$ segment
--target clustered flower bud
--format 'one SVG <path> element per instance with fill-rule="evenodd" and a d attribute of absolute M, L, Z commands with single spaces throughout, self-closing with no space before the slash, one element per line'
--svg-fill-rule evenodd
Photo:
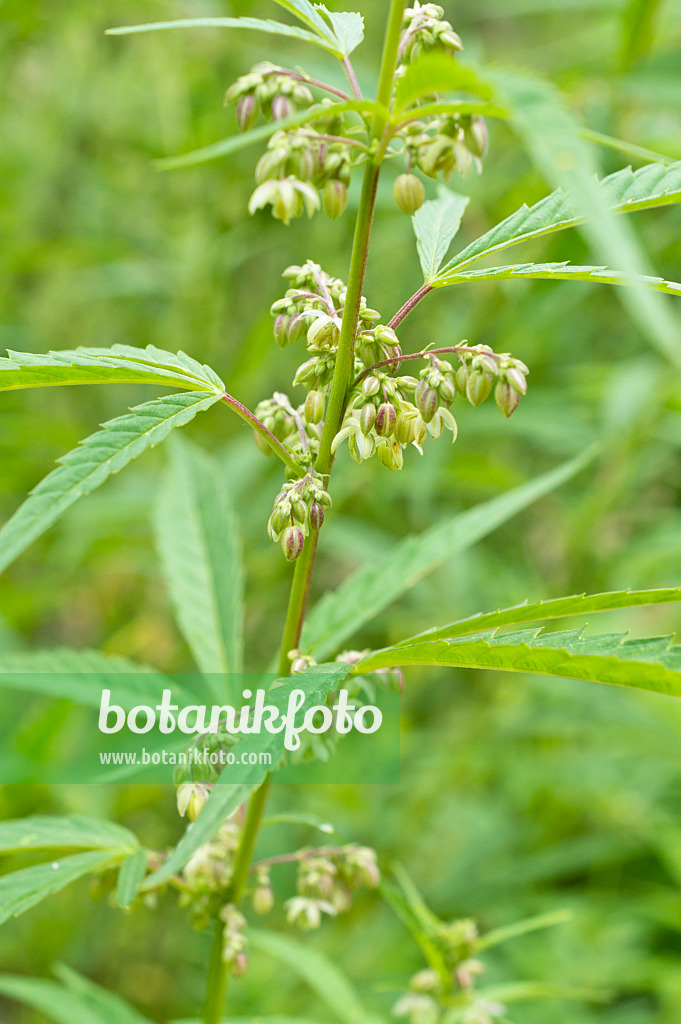
<path fill-rule="evenodd" d="M 300 479 L 284 483 L 274 502 L 273 511 L 268 522 L 268 532 L 273 541 L 281 541 L 283 551 L 289 561 L 295 560 L 302 552 L 306 536 L 310 530 L 316 531 L 322 527 L 325 510 L 331 507 L 331 498 L 319 475 L 310 470 Z"/>
<path fill-rule="evenodd" d="M 253 908 L 256 913 L 260 915 L 265 915 L 270 912 L 274 904 L 274 895 L 271 887 L 269 869 L 265 867 L 258 867 L 256 874 L 256 882 L 252 897 Z"/>
<path fill-rule="evenodd" d="M 224 961 L 230 969 L 230 973 L 235 977 L 242 977 L 248 969 L 248 957 L 246 952 L 248 941 L 245 931 L 247 922 L 244 917 L 233 904 L 224 904 L 220 910 L 220 919 L 224 922 L 222 956 Z"/>
<path fill-rule="evenodd" d="M 398 206 L 405 214 L 413 214 L 422 206 L 425 200 L 425 191 L 424 186 L 420 179 L 412 173 L 403 173 L 396 178 L 393 188 L 393 195 Z"/>
<path fill-rule="evenodd" d="M 285 908 L 288 922 L 306 930 L 311 930 L 320 926 L 324 915 L 333 916 L 347 911 L 352 904 L 352 892 L 360 886 L 375 888 L 379 883 L 380 875 L 374 850 L 353 844 L 339 849 L 323 849 L 311 851 L 300 858 L 297 885 L 297 895 L 286 901 Z"/>
<path fill-rule="evenodd" d="M 488 346 L 478 345 L 459 353 L 461 364 L 455 375 L 456 388 L 475 408 L 489 396 L 493 388 L 497 406 L 507 418 L 516 410 L 522 396 L 526 394 L 527 389 L 526 374 L 530 372 L 525 363 L 513 357 L 509 353 L 495 354 Z"/>
<path fill-rule="evenodd" d="M 210 791 L 209 787 L 204 784 L 198 783 L 185 783 L 177 787 L 177 805 L 178 811 L 181 817 L 187 816 L 190 822 L 195 821 L 209 797 Z"/>
<path fill-rule="evenodd" d="M 431 3 L 420 3 L 416 0 L 413 6 L 405 10 L 403 21 L 403 56 L 405 61 L 412 62 L 424 53 L 431 52 L 442 52 L 452 54 L 463 49 L 462 41 L 449 22 L 443 20 L 444 10 L 441 6 Z"/>
<path fill-rule="evenodd" d="M 281 120 L 294 114 L 299 107 L 309 106 L 313 101 L 313 96 L 306 84 L 300 81 L 300 76 L 269 62 L 262 62 L 255 65 L 249 73 L 240 77 L 227 91 L 225 98 L 226 104 L 236 104 L 236 114 L 237 122 L 242 131 L 247 131 L 255 121 L 260 110 L 267 119 Z"/>
<path fill-rule="evenodd" d="M 428 122 L 418 121 L 411 124 L 405 134 L 405 145 L 412 166 L 431 178 L 436 178 L 441 174 L 447 181 L 456 170 L 462 178 L 466 178 L 473 166 L 480 172 L 482 168 L 482 158 L 487 152 L 488 138 L 487 129 L 484 119 L 478 116 L 451 114 L 431 118 Z"/>

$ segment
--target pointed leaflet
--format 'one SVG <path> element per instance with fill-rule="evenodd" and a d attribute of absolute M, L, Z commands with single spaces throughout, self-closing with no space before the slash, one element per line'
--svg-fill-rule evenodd
<path fill-rule="evenodd" d="M 240 770 L 240 783 L 228 784 L 230 765 L 226 767 L 196 821 L 190 825 L 178 844 L 161 867 L 146 878 L 141 887 L 144 891 L 153 888 L 181 870 L 197 849 L 213 837 L 221 825 L 279 765 L 285 750 L 283 733 L 264 732 L 245 736 L 237 745 L 239 756 L 253 755 L 256 762 Z M 296 719 L 299 724 L 309 707 L 324 704 L 327 696 L 350 673 L 350 665 L 336 663 L 317 666 L 296 674 L 295 685 L 307 694 Z M 266 703 L 277 707 L 281 715 L 286 712 L 291 680 L 285 679 L 286 684 L 268 692 Z"/>
<path fill-rule="evenodd" d="M 304 945 L 282 934 L 253 928 L 249 933 L 249 940 L 254 948 L 274 958 L 304 981 L 320 998 L 342 1024 L 365 1024 L 370 1018 L 351 982 L 332 960 L 323 953 L 314 949 L 308 944 Z"/>
<path fill-rule="evenodd" d="M 343 57 L 347 57 L 362 43 L 364 36 L 364 19 L 361 14 L 353 12 L 332 12 L 323 4 L 319 3 L 315 5 L 317 9 L 323 12 L 329 20 L 337 46 L 338 50 Z"/>
<path fill-rule="evenodd" d="M 512 265 L 452 274 L 437 279 L 434 286 L 438 287 L 470 282 L 507 279 L 514 280 L 554 280 L 577 281 L 624 286 L 640 286 L 670 295 L 681 296 L 681 284 L 664 280 L 658 277 L 640 276 L 633 278 L 629 275 L 603 267 L 595 266 L 573 266 L 565 262 L 560 263 Z"/>
<path fill-rule="evenodd" d="M 139 843 L 136 836 L 126 828 L 111 822 L 82 815 L 74 815 L 62 817 L 40 815 L 0 822 L 0 853 L 18 852 L 26 850 L 70 848 L 89 849 L 110 849 L 124 853 L 132 853 L 139 849 Z"/>
<path fill-rule="evenodd" d="M 469 201 L 468 197 L 456 194 L 441 186 L 438 199 L 426 201 L 413 216 L 412 221 L 417 243 L 417 249 L 425 283 L 431 283 L 436 279 L 439 268 L 448 251 L 449 247 L 459 228 L 463 214 Z"/>
<path fill-rule="evenodd" d="M 123 35 L 184 28 L 220 28 L 252 30 L 299 39 L 321 47 L 338 56 L 338 47 L 327 38 L 305 29 L 269 19 L 220 17 L 199 18 L 185 19 L 118 27 L 107 30 L 108 35 Z"/>
<path fill-rule="evenodd" d="M 418 536 L 409 537 L 396 544 L 390 553 L 379 562 L 371 563 L 357 570 L 335 591 L 322 597 L 311 611 L 303 631 L 302 648 L 306 651 L 313 651 L 318 658 L 323 658 L 412 586 L 457 553 L 470 546 L 542 496 L 564 483 L 588 464 L 595 455 L 590 451 L 545 474 L 504 494 L 437 524 Z"/>
<path fill-rule="evenodd" d="M 681 588 L 634 591 L 629 590 L 591 595 L 577 595 L 523 604 L 485 614 L 481 614 L 430 630 L 402 642 L 399 646 L 456 637 L 510 625 L 588 614 L 596 612 L 655 605 L 681 601 Z"/>
<path fill-rule="evenodd" d="M 470 244 L 447 263 L 440 273 L 440 278 L 514 245 L 561 230 L 574 227 L 581 222 L 580 214 L 569 197 L 561 188 L 531 207 L 525 205 Z M 633 212 L 681 202 L 681 161 L 672 165 L 650 164 L 634 172 L 630 167 L 617 172 L 601 180 L 598 185 L 601 203 L 613 213 Z"/>
<path fill-rule="evenodd" d="M 328 104 L 320 104 L 281 120 L 231 136 L 212 144 L 190 152 L 158 160 L 156 165 L 162 170 L 173 170 L 191 166 L 227 155 L 237 150 L 268 139 L 275 131 L 286 130 L 297 127 L 320 118 L 328 117 L 330 109 Z M 363 115 L 369 115 L 384 108 L 375 102 L 366 100 L 350 100 L 346 102 L 334 104 L 332 110 L 337 114 L 353 111 Z"/>
<path fill-rule="evenodd" d="M 75 650 L 67 648 L 58 648 L 53 650 L 22 653 L 0 653 L 0 687 L 41 694 L 78 703 L 99 709 L 102 689 L 107 687 L 116 693 L 116 702 L 127 710 L 139 704 L 155 705 L 161 698 L 163 689 L 172 688 L 173 694 L 186 703 L 191 703 L 190 695 L 161 673 L 121 658 L 108 656 L 92 650 Z"/>
<path fill-rule="evenodd" d="M 145 851 L 140 849 L 126 858 L 120 866 L 116 892 L 116 902 L 119 907 L 126 908 L 132 904 L 137 895 L 141 883 L 146 875 L 147 867 L 147 856 Z"/>
<path fill-rule="evenodd" d="M 640 640 L 627 640 L 620 634 L 584 637 L 583 630 L 549 633 L 533 628 L 508 634 L 488 633 L 386 649 L 370 655 L 352 670 L 359 673 L 383 667 L 404 666 L 412 664 L 487 669 L 548 675 L 584 680 L 645 690 L 681 697 L 681 646 L 672 646 L 669 636 Z"/>
<path fill-rule="evenodd" d="M 242 595 L 243 585 L 239 531 L 229 492 L 229 484 L 219 464 L 193 445 L 176 438 L 171 450 L 170 463 L 158 495 L 154 516 L 154 525 L 158 550 L 180 628 L 202 673 L 240 672 L 242 656 Z"/>
<path fill-rule="evenodd" d="M 496 70 L 488 75 L 495 87 L 497 97 L 508 110 L 512 123 L 539 171 L 553 184 L 569 190 L 575 210 L 583 219 L 582 233 L 598 259 L 630 276 L 634 290 L 625 289 L 617 293 L 622 304 L 645 338 L 676 365 L 681 366 L 681 332 L 665 298 L 636 285 L 636 277 L 649 274 L 648 261 L 628 223 L 613 217 L 603 199 L 596 177 L 597 167 L 590 148 L 581 137 L 580 127 L 564 105 L 563 100 L 549 84 L 520 73 Z"/>
<path fill-rule="evenodd" d="M 4 875 L 0 879 L 0 924 L 12 917 L 18 916 L 52 893 L 57 891 L 86 874 L 98 871 L 119 861 L 123 855 L 120 851 L 104 850 L 95 850 L 68 856 L 45 864 L 40 864 Z"/>
<path fill-rule="evenodd" d="M 173 428 L 183 426 L 200 411 L 207 409 L 220 399 L 220 395 L 193 392 L 168 395 L 136 407 L 127 414 L 106 422 L 101 430 L 80 442 L 78 446 L 59 460 L 60 465 L 39 483 L 30 495 L 0 531 L 0 573 L 68 509 L 82 497 L 92 492 L 112 474 L 118 472 L 145 450 L 161 442 Z"/>
<path fill-rule="evenodd" d="M 409 65 L 397 84 L 396 95 L 397 117 L 422 96 L 455 91 L 469 93 L 485 99 L 492 99 L 494 92 L 493 86 L 479 76 L 476 71 L 460 64 L 457 60 L 443 54 L 430 53 L 422 56 Z"/>
<path fill-rule="evenodd" d="M 0 390 L 15 390 L 36 387 L 99 383 L 143 382 L 216 394 L 224 394 L 224 384 L 214 371 L 181 352 L 175 355 L 151 346 L 142 349 L 116 344 L 108 349 L 82 348 L 39 354 L 8 351 L 9 358 L 0 358 Z"/>

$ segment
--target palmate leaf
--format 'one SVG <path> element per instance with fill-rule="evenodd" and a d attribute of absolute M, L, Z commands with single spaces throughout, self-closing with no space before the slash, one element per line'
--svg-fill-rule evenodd
<path fill-rule="evenodd" d="M 111 822 L 82 815 L 59 816 L 35 815 L 24 818 L 0 822 L 0 853 L 12 853 L 27 850 L 73 848 L 114 850 L 126 855 L 139 850 L 139 842 L 134 834 L 122 826 Z"/>
<path fill-rule="evenodd" d="M 223 383 L 213 370 L 181 352 L 176 355 L 150 346 L 144 349 L 115 344 L 110 349 L 82 348 L 39 354 L 8 351 L 9 358 L 0 358 L 0 391 L 38 387 L 95 383 L 117 383 L 140 382 L 159 384 L 170 387 L 221 395 L 225 389 Z"/>
<path fill-rule="evenodd" d="M 412 221 L 417 243 L 417 249 L 425 283 L 435 282 L 440 266 L 459 228 L 463 215 L 470 199 L 453 192 L 441 185 L 437 199 L 425 202 L 413 216 Z"/>
<path fill-rule="evenodd" d="M 176 438 L 172 446 L 170 463 L 159 491 L 155 508 L 154 523 L 157 547 L 179 625 L 201 671 L 208 674 L 240 672 L 242 667 L 243 578 L 239 530 L 229 491 L 229 482 L 218 463 L 189 443 Z"/>
<path fill-rule="evenodd" d="M 256 929 L 249 932 L 249 939 L 253 948 L 274 958 L 308 985 L 328 1007 L 341 1024 L 364 1024 L 370 1020 L 369 1014 L 364 1008 L 357 992 L 348 978 L 328 956 L 306 944 L 302 944 L 284 935 L 270 931 Z"/>
<path fill-rule="evenodd" d="M 324 13 L 330 24 L 332 35 L 336 45 L 338 53 L 343 57 L 347 57 L 362 43 L 364 36 L 364 17 L 358 12 L 330 12 L 324 4 L 316 3 L 316 8 Z"/>
<path fill-rule="evenodd" d="M 551 471 L 508 492 L 436 524 L 418 536 L 408 537 L 395 545 L 388 555 L 357 570 L 333 592 L 323 596 L 308 615 L 302 637 L 302 649 L 314 652 L 318 659 L 325 658 L 363 625 L 400 597 L 404 592 L 459 552 L 472 545 L 522 510 L 572 477 L 591 461 L 595 453 L 589 451 Z"/>
<path fill-rule="evenodd" d="M 0 653 L 0 687 L 67 700 L 99 709 L 103 687 L 115 690 L 117 703 L 127 710 L 140 704 L 154 705 L 161 699 L 163 689 L 172 689 L 177 698 L 191 704 L 191 696 L 167 677 L 146 666 L 142 666 L 122 658 L 108 656 L 92 650 L 63 649 L 22 653 Z"/>
<path fill-rule="evenodd" d="M 0 877 L 0 925 L 11 917 L 18 916 L 52 893 L 58 891 L 82 876 L 113 866 L 125 856 L 120 850 L 100 849 L 75 854 L 53 861 L 36 865 L 6 874 Z"/>
<path fill-rule="evenodd" d="M 508 634 L 500 634 L 494 631 L 464 637 L 432 641 L 391 648 L 376 652 L 357 664 L 353 671 L 360 673 L 384 667 L 415 665 L 426 665 L 499 670 L 557 676 L 645 690 L 673 696 L 681 696 L 681 646 L 672 646 L 670 636 L 639 640 L 626 640 L 626 634 L 613 634 L 585 637 L 583 629 L 546 633 L 537 627 Z"/>
<path fill-rule="evenodd" d="M 525 205 L 463 249 L 447 263 L 440 273 L 439 279 L 469 266 L 486 257 L 520 243 L 578 225 L 581 219 L 570 198 L 561 188 L 531 207 Z M 634 171 L 628 167 L 599 181 L 599 191 L 603 205 L 613 213 L 632 212 L 681 202 L 681 161 L 671 165 L 651 164 Z"/>
<path fill-rule="evenodd" d="M 285 749 L 283 733 L 263 732 L 241 738 L 235 749 L 239 756 L 250 754 L 271 754 L 271 765 L 255 764 L 240 769 L 238 785 L 228 783 L 230 766 L 226 766 L 196 821 L 190 825 L 178 844 L 161 867 L 147 877 L 141 887 L 144 891 L 164 882 L 167 878 L 181 870 L 196 850 L 213 837 L 221 825 L 280 764 Z M 317 666 L 295 675 L 295 686 L 305 691 L 306 698 L 299 712 L 301 720 L 307 708 L 324 703 L 327 695 L 350 673 L 350 665 L 335 663 Z M 286 684 L 267 693 L 267 703 L 277 707 L 282 713 L 286 710 L 291 681 L 287 679 Z"/>
<path fill-rule="evenodd" d="M 681 601 L 681 588 L 634 591 L 628 590 L 588 595 L 575 595 L 530 603 L 525 603 L 489 613 L 476 615 L 423 633 L 403 641 L 399 646 L 463 636 L 508 625 L 515 625 L 543 620 L 564 618 L 577 615 L 581 616 L 597 612 L 672 603 Z"/>
<path fill-rule="evenodd" d="M 451 274 L 437 279 L 437 287 L 473 282 L 495 280 L 553 280 L 576 281 L 624 286 L 638 285 L 670 295 L 681 295 L 681 284 L 650 276 L 639 276 L 634 279 L 622 272 L 612 271 L 605 267 L 591 266 L 573 266 L 566 262 L 541 264 L 519 264 Z"/>
<path fill-rule="evenodd" d="M 220 399 L 220 394 L 206 395 L 203 391 L 167 395 L 134 408 L 129 413 L 106 422 L 102 429 L 79 443 L 77 447 L 59 460 L 60 465 L 43 479 L 0 531 L 0 572 L 51 526 L 76 502 L 96 489 L 112 474 L 117 473 L 145 450 L 158 444 L 175 428 L 184 426 L 200 411 L 206 410 Z"/>
<path fill-rule="evenodd" d="M 596 257 L 596 261 L 626 273 L 632 280 L 633 288 L 618 290 L 618 298 L 645 338 L 677 366 L 681 367 L 681 331 L 665 298 L 637 284 L 637 277 L 651 273 L 647 258 L 627 220 L 613 217 L 597 181 L 598 168 L 591 149 L 581 136 L 581 128 L 558 93 L 549 83 L 515 72 L 496 70 L 487 74 L 494 86 L 496 99 L 507 109 L 511 123 L 540 173 L 552 184 L 569 192 L 576 215 L 580 217 L 581 231 Z"/>

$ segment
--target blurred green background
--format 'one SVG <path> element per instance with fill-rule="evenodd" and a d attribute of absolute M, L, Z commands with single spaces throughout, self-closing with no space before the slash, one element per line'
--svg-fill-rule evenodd
<path fill-rule="evenodd" d="M 259 148 L 187 170 L 161 174 L 153 159 L 209 143 L 235 131 L 232 111 L 221 104 L 226 86 L 261 58 L 334 76 L 333 63 L 293 41 L 206 30 L 122 38 L 104 36 L 111 25 L 204 14 L 278 15 L 267 2 L 8 0 L 0 3 L 0 346 L 34 351 L 120 342 L 184 350 L 216 367 L 234 394 L 251 405 L 288 384 L 301 353 L 274 347 L 268 305 L 282 293 L 281 270 L 308 257 L 345 277 L 353 209 L 335 224 L 320 216 L 287 229 L 263 215 L 251 221 L 245 212 Z M 404 697 L 403 774 L 399 787 L 274 787 L 273 808 L 315 810 L 337 825 L 340 838 L 376 845 L 383 864 L 399 858 L 440 915 L 473 915 L 485 929 L 545 910 L 571 908 L 573 923 L 507 945 L 488 958 L 490 979 L 529 978 L 612 990 L 607 1004 L 518 1004 L 511 1015 L 517 1024 L 675 1024 L 681 1019 L 681 707 L 672 700 L 564 681 L 412 670 Z M 437 519 L 504 491 L 601 439 L 604 453 L 598 464 L 423 582 L 359 637 L 355 646 L 382 645 L 436 622 L 519 601 L 588 590 L 677 585 L 681 575 L 681 390 L 677 379 L 628 319 L 613 290 L 586 284 L 498 281 L 439 294 L 420 307 L 401 330 L 404 350 L 467 339 L 518 355 L 531 367 L 530 393 L 509 423 L 492 407 L 460 410 L 457 446 L 439 443 L 397 475 L 341 457 L 334 475 L 335 514 L 324 528 L 315 592 L 332 587 L 355 567 Z M 0 648 L 95 647 L 174 671 L 191 670 L 190 656 L 173 625 L 153 549 L 148 513 L 164 458 L 152 451 L 71 512 L 4 575 L 0 596 Z M 619 0 L 481 0 L 445 6 L 474 58 L 533 70 L 556 82 L 587 126 L 681 159 L 681 4 Z M 62 959 L 159 1020 L 194 1014 L 200 999 L 209 936 L 193 932 L 170 896 L 129 916 L 91 898 L 81 883 L 0 929 L 1 970 L 42 975 Z M 291 571 L 264 532 L 280 473 L 252 446 L 247 428 L 220 407 L 190 426 L 189 434 L 223 459 L 241 514 L 247 569 L 249 668 L 262 668 L 276 649 Z M 0 521 L 6 519 L 57 458 L 104 420 L 156 393 L 148 387 L 116 387 L 4 394 L 0 403 Z M 305 939 L 342 964 L 377 1011 L 390 1008 L 396 987 L 422 965 L 417 948 L 389 909 L 365 895 L 348 915 Z M 159 850 L 181 834 L 172 788 L 4 787 L 0 794 L 3 818 L 49 810 L 114 815 Z M 484 175 L 450 183 L 473 198 L 461 233 L 464 242 L 548 190 L 505 125 L 493 123 Z M 366 288 L 369 303 L 389 317 L 420 282 L 409 224 L 390 199 L 390 171 L 382 185 Z M 233 1013 L 326 1015 L 294 978 L 260 955 L 246 979 L 234 985 Z M 658 275 L 679 280 L 681 209 L 636 214 L 632 224 Z M 603 632 L 631 626 L 636 636 L 672 632 L 680 623 L 674 606 L 598 620 Z M 386 3 L 362 1 L 368 40 L 356 56 L 360 80 L 371 85 Z M 582 239 L 574 232 L 533 245 L 527 258 L 591 262 Z M 291 849 L 314 838 L 292 828 L 265 832 L 262 850 Z M 44 1018 L 0 999 L 0 1020 L 36 1024 Z M 627 165 L 627 158 L 602 150 L 602 173 Z M 281 897 L 290 895 L 292 879 L 284 872 L 278 880 Z"/>

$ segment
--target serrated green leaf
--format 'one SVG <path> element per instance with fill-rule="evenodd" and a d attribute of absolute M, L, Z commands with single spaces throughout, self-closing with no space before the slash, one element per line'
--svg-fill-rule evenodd
<path fill-rule="evenodd" d="M 54 974 L 64 985 L 66 989 L 100 1017 L 105 1024 L 152 1024 L 149 1020 L 142 1015 L 119 996 L 97 985 L 62 963 L 54 966 Z"/>
<path fill-rule="evenodd" d="M 229 484 L 219 463 L 188 442 L 176 438 L 171 450 L 169 466 L 159 490 L 154 515 L 156 543 L 178 623 L 200 669 L 207 674 L 241 672 L 242 662 L 243 577 L 239 528 L 230 497 Z"/>
<path fill-rule="evenodd" d="M 276 131 L 294 128 L 323 117 L 328 117 L 330 109 L 339 114 L 345 112 L 356 112 L 362 114 L 372 114 L 385 108 L 372 101 L 357 101 L 353 100 L 336 104 L 331 108 L 327 105 L 316 105 L 292 116 L 227 138 L 190 152 L 158 160 L 156 164 L 161 170 L 172 170 L 184 168 L 225 156 L 254 143 L 265 141 Z"/>
<path fill-rule="evenodd" d="M 221 398 L 218 394 L 206 396 L 203 391 L 168 395 L 133 408 L 129 413 L 106 422 L 101 430 L 80 442 L 76 448 L 58 460 L 60 465 L 43 479 L 0 531 L 0 573 L 82 497 L 89 494 L 148 448 L 157 445 L 175 428 L 183 426 L 194 418 L 197 412 L 206 410 Z"/>
<path fill-rule="evenodd" d="M 257 929 L 249 931 L 249 937 L 252 947 L 274 958 L 299 977 L 317 994 L 342 1024 L 364 1024 L 369 1020 L 369 1016 L 351 982 L 329 957 L 307 944 L 304 945 L 282 934 Z"/>
<path fill-rule="evenodd" d="M 145 850 L 139 849 L 124 860 L 119 870 L 116 893 L 116 902 L 119 907 L 128 908 L 134 901 L 147 870 L 147 856 Z"/>
<path fill-rule="evenodd" d="M 351 575 L 337 590 L 322 597 L 311 611 L 303 631 L 302 648 L 324 658 L 367 622 L 400 597 L 405 591 L 460 551 L 464 550 L 541 497 L 562 484 L 586 466 L 595 455 L 590 451 L 541 476 L 491 500 L 434 525 L 419 536 L 409 537 L 395 545 L 390 553 L 379 561 L 364 566 Z"/>
<path fill-rule="evenodd" d="M 640 286 L 671 295 L 681 295 L 681 284 L 650 276 L 639 276 L 634 279 L 622 272 L 612 271 L 605 267 L 589 266 L 575 266 L 563 262 L 543 264 L 520 264 L 452 274 L 445 277 L 439 277 L 435 283 L 437 287 L 480 281 L 499 280 L 519 280 L 517 279 L 579 281 L 620 286 Z"/>
<path fill-rule="evenodd" d="M 40 978 L 32 978 L 24 976 L 0 975 L 0 995 L 21 1003 L 38 1011 L 57 1024 L 108 1024 L 104 1019 L 84 1004 L 82 1000 L 65 989 L 58 983 Z"/>
<path fill-rule="evenodd" d="M 495 89 L 495 95 L 508 111 L 512 124 L 540 173 L 552 184 L 569 191 L 575 211 L 580 217 L 581 231 L 599 261 L 626 274 L 634 287 L 617 291 L 618 298 L 645 338 L 677 366 L 681 366 L 681 331 L 665 298 L 637 284 L 637 278 L 650 275 L 648 261 L 627 221 L 613 217 L 596 178 L 598 169 L 590 149 L 581 136 L 580 127 L 554 88 L 547 83 L 515 72 L 496 70 L 487 74 Z"/>
<path fill-rule="evenodd" d="M 458 230 L 464 213 L 469 201 L 468 197 L 457 194 L 441 185 L 437 199 L 426 201 L 412 217 L 412 223 L 416 237 L 418 254 L 425 282 L 429 283 L 435 281 L 440 266 Z"/>
<path fill-rule="evenodd" d="M 0 358 L 0 391 L 47 386 L 59 386 L 94 383 L 117 383 L 144 382 L 220 395 L 224 393 L 224 384 L 211 368 L 202 365 L 181 352 L 175 355 L 151 346 L 141 349 L 120 345 L 115 345 L 108 349 L 82 348 L 40 354 L 8 351 L 9 358 Z"/>
<path fill-rule="evenodd" d="M 11 917 L 18 916 L 52 893 L 58 891 L 84 875 L 98 871 L 107 866 L 115 864 L 124 855 L 119 851 L 109 850 L 89 851 L 68 856 L 48 863 L 36 865 L 6 874 L 0 877 L 0 925 Z"/>
<path fill-rule="evenodd" d="M 338 50 L 343 57 L 347 57 L 362 43 L 364 36 L 364 19 L 362 15 L 356 12 L 332 12 L 323 4 L 316 4 L 317 9 L 323 11 L 330 23 L 332 31 Z"/>
<path fill-rule="evenodd" d="M 141 666 L 126 659 L 104 655 L 97 651 L 58 648 L 53 650 L 15 653 L 0 653 L 0 688 L 6 687 L 26 692 L 38 693 L 58 699 L 72 700 L 86 706 L 100 708 L 102 688 L 115 689 L 117 702 L 127 710 L 139 704 L 154 704 L 161 698 L 163 689 L 170 688 L 177 697 L 191 703 L 190 696 L 167 677 L 146 666 Z"/>
<path fill-rule="evenodd" d="M 423 633 L 402 642 L 399 646 L 412 644 L 418 642 L 452 638 L 499 628 L 506 625 L 512 625 L 600 612 L 670 603 L 681 601 L 681 587 L 650 590 L 634 591 L 629 590 L 588 595 L 576 595 L 519 605 L 489 613 L 476 615 Z"/>
<path fill-rule="evenodd" d="M 581 218 L 571 199 L 561 188 L 531 207 L 525 205 L 460 251 L 441 271 L 440 277 L 469 266 L 488 256 L 517 244 L 579 225 Z M 681 161 L 670 165 L 651 164 L 634 171 L 628 167 L 599 181 L 599 190 L 602 204 L 613 213 L 632 212 L 681 202 Z"/>
<path fill-rule="evenodd" d="M 178 844 L 161 867 L 146 878 L 141 888 L 147 890 L 162 884 L 167 878 L 181 870 L 196 850 L 213 837 L 221 825 L 279 765 L 284 752 L 284 738 L 282 733 L 261 733 L 247 736 L 239 742 L 237 748 L 240 755 L 268 753 L 271 757 L 271 765 L 253 764 L 241 772 L 241 783 L 233 785 L 228 783 L 230 767 L 225 768 L 196 821 L 190 825 Z M 306 698 L 299 712 L 301 718 L 307 708 L 324 703 L 326 696 L 350 673 L 350 665 L 335 663 L 317 666 L 296 674 L 296 687 L 305 690 Z M 268 693 L 268 703 L 278 708 L 281 714 L 286 710 L 290 683 L 287 678 L 286 685 L 275 688 Z"/>
<path fill-rule="evenodd" d="M 456 59 L 443 54 L 432 53 L 423 55 L 408 66 L 405 73 L 398 81 L 396 92 L 396 119 L 420 98 L 434 93 L 465 92 L 490 101 L 494 95 L 494 88 L 474 70 L 463 65 Z"/>
<path fill-rule="evenodd" d="M 0 822 L 0 853 L 20 852 L 26 850 L 71 848 L 116 850 L 122 853 L 132 853 L 139 849 L 137 837 L 127 829 L 115 823 L 82 815 L 72 815 L 61 817 L 41 815 L 35 815 L 24 818 Z"/>
<path fill-rule="evenodd" d="M 330 38 L 329 28 L 310 0 L 273 0 L 282 8 L 293 14 L 302 22 L 323 36 Z"/>
<path fill-rule="evenodd" d="M 583 629 L 549 633 L 534 628 L 508 634 L 493 632 L 386 649 L 371 655 L 356 665 L 353 671 L 360 674 L 378 668 L 412 664 L 500 670 L 558 676 L 638 689 L 674 696 L 681 696 L 681 646 L 672 646 L 670 637 L 658 637 L 642 640 L 627 640 L 623 634 L 583 637 Z"/>
<path fill-rule="evenodd" d="M 321 47 L 337 56 L 340 55 L 338 47 L 326 37 L 318 33 L 270 19 L 220 17 L 183 19 L 118 27 L 107 30 L 107 35 L 124 35 L 157 31 L 190 28 L 222 28 L 251 30 L 298 39 Z"/>

